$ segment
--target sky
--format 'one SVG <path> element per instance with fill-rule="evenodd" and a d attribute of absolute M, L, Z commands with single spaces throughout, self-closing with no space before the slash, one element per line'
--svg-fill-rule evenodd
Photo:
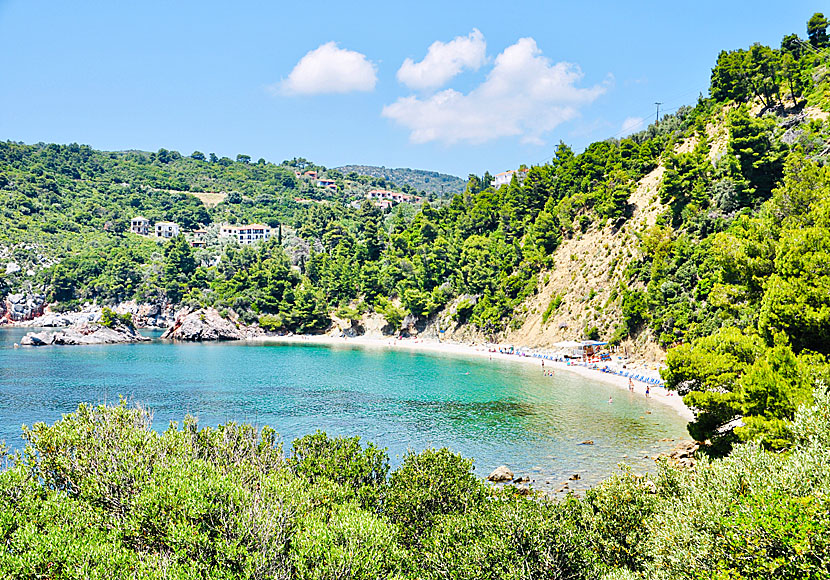
<path fill-rule="evenodd" d="M 356 2 L 190 2 L 115 2 L 0 0 L 0 139 L 26 142 L 84 143 L 101 150 L 177 150 L 186 155 L 196 150 L 234 158 L 239 153 L 276 162 L 300 156 L 327 167 L 351 164 L 427 169 L 458 175 L 493 173 L 549 160 L 560 139 L 578 151 L 590 143 L 641 129 L 654 119 L 658 100 L 669 113 L 707 93 L 710 71 L 720 50 L 747 47 L 755 41 L 778 47 L 783 36 L 794 32 L 806 38 L 806 20 L 823 7 L 815 2 L 774 2 L 758 1 L 636 2 L 602 1 L 492 2 L 484 1 Z"/>

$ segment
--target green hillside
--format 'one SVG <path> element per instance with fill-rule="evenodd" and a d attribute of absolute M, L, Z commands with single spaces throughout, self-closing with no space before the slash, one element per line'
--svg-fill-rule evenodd
<path fill-rule="evenodd" d="M 440 196 L 449 196 L 463 192 L 467 182 L 456 176 L 431 171 L 403 168 L 391 168 L 361 165 L 346 165 L 335 169 L 345 175 L 352 173 L 360 175 L 366 175 L 385 180 L 389 184 L 393 184 L 399 187 L 407 186 L 418 192 L 423 192 L 427 194 L 434 194 Z"/>

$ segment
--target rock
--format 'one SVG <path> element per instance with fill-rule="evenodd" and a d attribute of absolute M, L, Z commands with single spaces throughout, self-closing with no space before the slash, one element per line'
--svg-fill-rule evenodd
<path fill-rule="evenodd" d="M 496 482 L 511 481 L 514 479 L 514 473 L 506 466 L 502 465 L 494 470 L 487 478 L 488 481 Z"/>
<path fill-rule="evenodd" d="M 682 441 L 675 446 L 669 453 L 662 454 L 658 457 L 666 457 L 670 463 L 680 467 L 692 467 L 696 464 L 695 454 L 699 448 L 699 444 L 693 441 Z"/>
<path fill-rule="evenodd" d="M 20 293 L 8 295 L 2 303 L 0 310 L 0 317 L 4 318 L 6 322 L 12 322 L 17 323 L 31 320 L 42 315 L 45 308 L 45 296 L 41 294 L 29 294 Z"/>
<path fill-rule="evenodd" d="M 21 339 L 20 344 L 26 346 L 69 345 L 84 345 L 107 344 L 130 343 L 147 341 L 151 340 L 139 334 L 134 328 L 121 324 L 117 324 L 110 328 L 94 323 L 84 322 L 75 326 L 54 332 L 29 333 Z"/>
<path fill-rule="evenodd" d="M 525 476 L 523 476 L 513 480 L 513 483 L 518 484 L 524 483 L 528 483 L 530 481 L 529 477 Z"/>
<path fill-rule="evenodd" d="M 580 480 L 581 478 L 581 476 L 577 473 L 578 474 L 573 474 L 569 479 L 569 480 L 574 481 Z"/>
<path fill-rule="evenodd" d="M 190 312 L 186 310 L 178 315 L 174 323 L 160 338 L 184 341 L 241 340 L 246 338 L 246 333 L 231 321 L 224 318 L 213 308 L 205 308 Z"/>
<path fill-rule="evenodd" d="M 527 496 L 531 494 L 531 489 L 526 485 L 518 485 L 514 486 L 516 493 L 523 496 Z"/>
<path fill-rule="evenodd" d="M 594 445 L 594 441 L 592 440 L 588 440 L 584 441 L 582 441 L 582 442 L 578 444 L 582 445 Z"/>

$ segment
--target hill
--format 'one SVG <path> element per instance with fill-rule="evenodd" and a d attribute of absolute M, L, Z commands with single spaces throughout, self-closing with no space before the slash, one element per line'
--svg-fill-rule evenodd
<path fill-rule="evenodd" d="M 334 169 L 344 174 L 354 173 L 358 175 L 366 175 L 385 180 L 399 187 L 408 186 L 417 191 L 440 196 L 449 196 L 463 192 L 466 185 L 466 181 L 456 176 L 430 171 L 405 168 L 391 168 L 361 165 L 347 165 Z"/>

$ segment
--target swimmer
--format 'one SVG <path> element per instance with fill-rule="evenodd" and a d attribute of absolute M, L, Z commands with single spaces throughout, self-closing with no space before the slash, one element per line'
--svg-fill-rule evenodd
<path fill-rule="evenodd" d="M 613 398 L 611 397 L 610 396 L 608 402 L 609 404 L 613 403 Z"/>

